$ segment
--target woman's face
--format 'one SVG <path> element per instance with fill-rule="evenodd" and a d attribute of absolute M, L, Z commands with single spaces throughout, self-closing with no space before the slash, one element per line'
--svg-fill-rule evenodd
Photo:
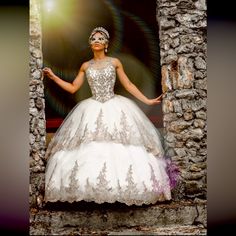
<path fill-rule="evenodd" d="M 90 43 L 92 50 L 104 50 L 104 49 L 107 45 L 107 41 L 104 35 L 98 32 L 94 34 L 90 40 Z"/>

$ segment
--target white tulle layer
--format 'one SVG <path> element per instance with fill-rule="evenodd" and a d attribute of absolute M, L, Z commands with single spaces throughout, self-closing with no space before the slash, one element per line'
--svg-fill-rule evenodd
<path fill-rule="evenodd" d="M 128 205 L 135 204 L 139 205 L 144 204 L 154 203 L 159 200 L 170 199 L 169 177 L 167 175 L 165 169 L 166 165 L 164 159 L 158 159 L 141 147 L 130 145 L 126 146 L 121 144 L 97 142 L 92 142 L 87 144 L 82 144 L 77 150 L 69 151 L 62 151 L 58 152 L 49 160 L 46 175 L 46 183 L 47 189 L 45 197 L 46 201 L 68 201 L 70 202 L 83 200 L 90 201 L 94 201 L 98 203 L 120 201 Z"/>
<path fill-rule="evenodd" d="M 158 131 L 138 106 L 131 100 L 119 95 L 115 95 L 113 98 L 103 103 L 97 101 L 91 98 L 89 98 L 81 102 L 72 110 L 63 123 L 48 146 L 46 157 L 48 158 L 58 151 L 63 150 L 72 150 L 78 148 L 81 143 L 96 141 L 105 141 L 110 142 L 136 145 L 145 147 L 147 151 L 151 152 L 156 156 L 163 156 L 164 153 L 161 142 L 161 136 Z"/>
<path fill-rule="evenodd" d="M 154 126 L 134 102 L 116 94 L 113 98 L 104 103 L 99 102 L 91 98 L 85 100 L 76 106 L 68 116 L 52 140 L 48 148 L 47 153 L 48 160 L 45 179 L 45 201 L 66 201 L 71 202 L 84 200 L 98 203 L 119 201 L 129 205 L 135 204 L 138 205 L 154 203 L 157 201 L 169 200 L 171 197 L 169 178 L 166 172 L 166 163 L 163 157 L 163 150 L 161 145 L 160 136 Z"/>

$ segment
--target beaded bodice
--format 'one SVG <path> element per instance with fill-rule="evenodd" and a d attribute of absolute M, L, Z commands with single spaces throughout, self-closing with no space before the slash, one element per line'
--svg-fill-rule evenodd
<path fill-rule="evenodd" d="M 112 63 L 112 58 L 108 57 L 107 58 L 100 60 L 96 61 L 92 59 L 92 60 L 89 61 L 89 65 L 86 71 L 86 74 L 91 91 L 94 99 L 100 102 L 105 102 L 110 99 L 114 96 L 114 87 L 116 79 L 116 73 L 114 65 Z"/>

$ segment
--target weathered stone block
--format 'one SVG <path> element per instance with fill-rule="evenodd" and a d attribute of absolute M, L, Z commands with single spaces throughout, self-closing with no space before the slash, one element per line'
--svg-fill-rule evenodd
<path fill-rule="evenodd" d="M 172 62 L 171 67 L 171 75 L 173 87 L 175 89 L 192 88 L 193 82 L 193 75 L 189 68 L 187 64 L 187 58 L 185 57 L 179 57 L 177 61 L 178 62 Z"/>
<path fill-rule="evenodd" d="M 177 120 L 178 118 L 176 114 L 174 113 L 167 113 L 169 114 L 164 114 L 163 119 L 163 121 L 168 121 L 166 122 Z"/>
<path fill-rule="evenodd" d="M 197 152 L 196 148 L 190 148 L 186 149 L 186 151 L 190 157 L 195 157 L 197 153 Z"/>
<path fill-rule="evenodd" d="M 196 171 L 194 172 L 201 171 L 202 169 L 206 169 L 206 163 L 204 162 L 200 162 L 202 163 L 196 163 L 191 165 L 190 167 L 190 171 Z"/>
<path fill-rule="evenodd" d="M 38 69 L 42 69 L 43 66 L 43 62 L 41 58 L 37 59 L 36 60 L 36 64 Z"/>
<path fill-rule="evenodd" d="M 203 129 L 204 128 L 206 124 L 205 121 L 204 121 L 201 119 L 195 119 L 194 122 L 194 127 Z"/>
<path fill-rule="evenodd" d="M 195 61 L 195 65 L 197 69 L 202 69 L 206 70 L 206 62 L 203 58 L 199 57 L 197 57 Z"/>
<path fill-rule="evenodd" d="M 195 156 L 189 156 L 189 160 L 195 163 L 199 163 L 207 161 L 206 160 L 206 156 L 197 155 Z"/>
<path fill-rule="evenodd" d="M 193 99 L 197 94 L 197 92 L 193 89 L 182 89 L 180 90 L 176 90 L 174 93 L 177 98 L 184 98 Z"/>
<path fill-rule="evenodd" d="M 191 121 L 187 121 L 182 120 L 178 121 L 175 121 L 171 122 L 168 128 L 167 127 L 168 131 L 179 133 L 183 130 L 189 127 L 189 125 L 190 127 L 192 123 Z"/>
<path fill-rule="evenodd" d="M 204 134 L 203 130 L 199 128 L 194 128 L 196 129 L 190 128 L 192 129 L 184 131 L 181 133 L 183 136 L 183 141 L 185 141 L 189 139 L 190 140 L 199 141 L 203 138 Z"/>
<path fill-rule="evenodd" d="M 177 5 L 178 9 L 194 9 L 195 7 L 194 3 L 191 1 L 178 1 Z"/>
<path fill-rule="evenodd" d="M 169 18 L 162 16 L 164 17 L 160 17 L 160 29 L 163 30 L 171 28 L 174 28 L 175 26 L 175 21 L 173 20 L 167 19 Z"/>
<path fill-rule="evenodd" d="M 191 29 L 192 27 L 193 29 L 200 28 L 205 28 L 207 26 L 206 21 L 205 19 L 204 21 L 205 16 L 205 12 L 200 12 L 202 11 L 196 12 L 196 11 L 194 12 L 188 11 L 188 13 L 178 14 L 175 15 L 176 19 L 181 25 Z M 196 14 L 197 13 L 199 14 Z"/>
<path fill-rule="evenodd" d="M 168 142 L 175 142 L 176 140 L 175 135 L 173 133 L 169 132 L 165 135 L 165 140 Z"/>
<path fill-rule="evenodd" d="M 178 156 L 181 157 L 186 156 L 187 152 L 186 154 L 185 148 L 174 148 L 175 151 Z"/>
<path fill-rule="evenodd" d="M 38 97 L 37 97 L 35 101 L 35 105 L 39 110 L 44 109 L 44 100 Z"/>
<path fill-rule="evenodd" d="M 30 109 L 31 108 L 35 108 L 35 100 L 34 99 L 30 99 L 29 104 Z"/>
<path fill-rule="evenodd" d="M 193 148 L 200 149 L 200 144 L 194 141 L 190 140 L 189 139 L 186 143 L 186 146 L 189 148 Z"/>
<path fill-rule="evenodd" d="M 42 51 L 39 49 L 34 47 L 30 47 L 30 51 L 32 56 L 37 59 L 39 58 L 40 60 L 42 57 Z"/>
<path fill-rule="evenodd" d="M 205 148 L 201 148 L 198 152 L 200 155 L 205 156 L 207 155 L 207 149 Z"/>
<path fill-rule="evenodd" d="M 191 172 L 183 170 L 181 174 L 183 178 L 187 181 L 192 180 L 197 180 L 202 179 L 202 176 L 203 178 L 206 174 L 206 172 L 201 170 L 196 172 Z"/>
<path fill-rule="evenodd" d="M 198 94 L 197 98 L 201 98 L 206 99 L 207 97 L 207 93 L 206 89 L 196 89 L 196 90 Z"/>
<path fill-rule="evenodd" d="M 201 182 L 193 180 L 194 181 L 187 181 L 186 184 L 186 190 L 185 188 L 186 194 L 191 195 L 193 195 L 201 193 L 204 187 L 204 186 Z"/>
<path fill-rule="evenodd" d="M 180 41 L 179 38 L 174 38 L 170 44 L 172 48 L 175 48 L 179 46 L 180 45 Z"/>
<path fill-rule="evenodd" d="M 169 77 L 168 68 L 165 64 L 163 67 L 162 65 L 162 71 L 161 69 L 162 77 L 162 82 L 161 80 L 162 86 L 162 91 L 165 92 L 171 90 L 172 90 L 172 86 L 171 81 Z"/>
<path fill-rule="evenodd" d="M 183 115 L 185 120 L 188 121 L 193 119 L 193 112 L 185 112 Z"/>
<path fill-rule="evenodd" d="M 175 100 L 171 103 L 173 103 L 174 112 L 179 114 L 177 114 L 178 117 L 180 113 L 182 116 L 183 113 L 181 105 L 181 102 L 177 100 Z"/>
<path fill-rule="evenodd" d="M 36 91 L 39 96 L 44 97 L 44 88 L 43 84 L 41 84 L 37 87 Z"/>
<path fill-rule="evenodd" d="M 31 188 L 30 195 L 30 207 L 37 207 L 37 201 L 39 204 L 39 199 L 40 197 L 42 201 L 42 197 L 44 194 L 45 177 L 43 172 L 44 170 L 41 172 L 37 173 L 33 173 L 33 171 L 30 172 L 30 190 Z M 37 166 L 32 169 L 39 168 Z M 35 172 L 37 172 L 36 170 Z"/>
<path fill-rule="evenodd" d="M 185 53 L 185 54 L 194 52 L 195 48 L 195 44 L 194 43 L 190 43 L 188 44 L 183 44 L 183 45 L 181 44 L 176 50 L 178 54 L 182 54 Z"/>
<path fill-rule="evenodd" d="M 207 0 L 198 0 L 196 1 L 195 2 L 195 7 L 199 10 L 207 11 L 205 10 L 207 10 L 206 1 Z"/>
<path fill-rule="evenodd" d="M 202 71 L 198 70 L 196 71 L 195 72 L 195 79 L 202 79 L 206 78 L 206 71 Z"/>
<path fill-rule="evenodd" d="M 188 111 L 197 111 L 203 108 L 206 109 L 206 101 L 205 99 L 191 100 L 190 101 L 188 100 L 182 99 L 181 101 L 183 110 Z M 196 117 L 199 118 L 201 117 Z"/>
<path fill-rule="evenodd" d="M 176 154 L 175 153 L 174 148 L 169 147 L 168 144 L 165 144 L 165 148 L 167 148 L 166 152 L 165 152 L 167 156 L 172 157 Z"/>
<path fill-rule="evenodd" d="M 196 112 L 196 117 L 200 119 L 206 120 L 207 119 L 207 115 L 205 111 L 201 110 Z"/>
<path fill-rule="evenodd" d="M 167 50 L 169 51 L 165 51 L 161 50 L 161 65 L 167 64 L 165 65 L 167 65 L 174 61 L 176 61 L 178 59 L 177 52 L 175 50 L 171 49 Z"/>
<path fill-rule="evenodd" d="M 175 111 L 173 109 L 173 105 L 172 101 L 165 99 L 163 100 L 163 104 L 162 108 L 164 113 L 169 113 Z"/>
<path fill-rule="evenodd" d="M 182 148 L 184 146 L 184 142 L 180 141 L 176 141 L 175 143 L 175 147 L 178 148 Z"/>

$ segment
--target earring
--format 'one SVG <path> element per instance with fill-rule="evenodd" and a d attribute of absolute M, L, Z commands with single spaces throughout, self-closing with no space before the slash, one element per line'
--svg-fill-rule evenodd
<path fill-rule="evenodd" d="M 108 50 L 106 49 L 108 48 L 105 48 L 105 52 L 106 54 Z"/>

